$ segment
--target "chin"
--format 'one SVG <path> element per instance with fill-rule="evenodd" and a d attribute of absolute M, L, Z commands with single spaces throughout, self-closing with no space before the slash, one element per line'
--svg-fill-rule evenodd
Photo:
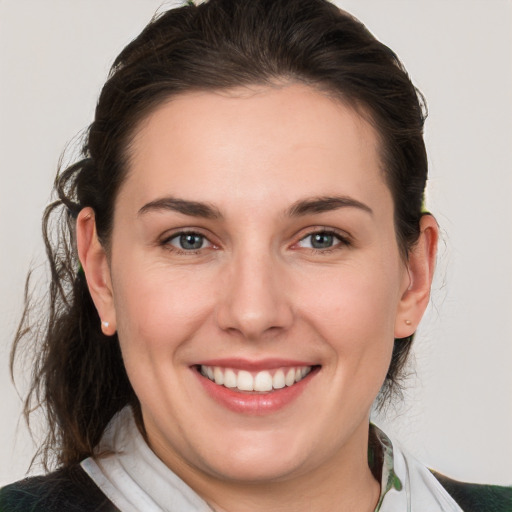
<path fill-rule="evenodd" d="M 308 447 L 304 446 L 300 448 L 301 444 L 298 439 L 291 439 L 289 432 L 283 433 L 273 432 L 264 434 L 260 433 L 253 433 L 245 438 L 245 436 L 226 436 L 214 452 L 210 450 L 207 459 L 203 459 L 204 465 L 210 469 L 206 471 L 220 479 L 249 483 L 260 483 L 278 481 L 282 481 L 300 474 L 308 464 L 308 459 L 304 454 L 309 452 Z"/>
<path fill-rule="evenodd" d="M 233 458 L 229 456 L 221 462 L 217 460 L 214 467 L 210 468 L 210 473 L 221 479 L 239 483 L 254 484 L 259 484 L 283 481 L 298 475 L 304 466 L 304 461 L 292 460 L 283 460 L 282 455 L 278 453 L 268 458 L 256 457 L 248 458 L 241 460 L 238 456 Z"/>

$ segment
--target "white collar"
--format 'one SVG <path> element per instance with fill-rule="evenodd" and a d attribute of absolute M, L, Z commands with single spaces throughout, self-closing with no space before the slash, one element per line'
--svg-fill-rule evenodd
<path fill-rule="evenodd" d="M 85 459 L 81 464 L 83 468 L 101 490 L 116 506 L 122 512 L 173 512 L 177 511 L 190 512 L 212 512 L 212 508 L 162 462 L 148 446 L 137 427 L 130 407 L 125 407 L 110 422 L 97 448 L 97 452 L 113 452 L 108 455 Z"/>
<path fill-rule="evenodd" d="M 398 443 L 392 441 L 376 426 L 372 425 L 372 431 L 377 438 L 383 451 L 383 461 L 381 485 L 381 496 L 375 512 L 463 512 L 462 510 L 434 476 L 431 471 L 400 447 Z"/>
<path fill-rule="evenodd" d="M 177 511 L 196 512 L 212 512 L 212 508 L 194 491 L 160 460 L 149 447 L 138 430 L 130 407 L 126 407 L 111 420 L 97 448 L 98 453 L 107 453 L 107 455 L 85 459 L 81 464 L 84 470 L 121 512 L 173 512 Z M 384 460 L 382 471 L 381 496 L 376 512 L 463 512 L 428 469 L 394 443 L 381 431 L 373 425 L 372 429 L 382 447 Z"/>

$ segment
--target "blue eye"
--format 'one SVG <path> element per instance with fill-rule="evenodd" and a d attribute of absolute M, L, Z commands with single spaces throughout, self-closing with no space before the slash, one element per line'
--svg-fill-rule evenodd
<path fill-rule="evenodd" d="M 184 251 L 193 251 L 202 249 L 210 245 L 208 241 L 204 236 L 197 233 L 181 233 L 176 235 L 169 239 L 167 243 L 174 247 L 175 247 Z"/>
<path fill-rule="evenodd" d="M 300 240 L 299 246 L 316 250 L 329 249 L 344 243 L 344 241 L 341 237 L 331 232 L 324 231 L 320 232 L 312 233 Z"/>

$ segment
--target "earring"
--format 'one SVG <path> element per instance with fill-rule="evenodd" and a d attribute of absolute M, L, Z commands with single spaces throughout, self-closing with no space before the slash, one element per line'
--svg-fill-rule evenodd
<path fill-rule="evenodd" d="M 114 326 L 111 330 L 110 327 L 110 322 L 101 320 L 101 329 L 104 335 L 107 336 L 112 336 L 116 331 L 115 327 Z"/>
<path fill-rule="evenodd" d="M 403 322 L 405 322 L 405 324 L 409 326 L 413 324 L 412 323 L 409 319 L 407 319 Z"/>

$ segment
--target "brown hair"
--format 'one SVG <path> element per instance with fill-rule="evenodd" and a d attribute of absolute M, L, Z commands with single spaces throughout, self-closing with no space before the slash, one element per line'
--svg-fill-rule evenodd
<path fill-rule="evenodd" d="M 88 291 L 84 273 L 79 269 L 74 243 L 74 221 L 79 210 L 88 205 L 95 210 L 97 229 L 101 242 L 108 248 L 116 195 L 126 173 L 126 157 L 132 134 L 140 121 L 168 97 L 190 90 L 215 90 L 254 84 L 273 84 L 279 81 L 301 82 L 328 92 L 366 113 L 380 136 L 382 167 L 394 200 L 396 236 L 404 258 L 418 238 L 423 195 L 427 174 L 427 162 L 422 133 L 425 116 L 422 99 L 395 54 L 371 35 L 361 23 L 325 0 L 211 0 L 196 6 L 191 3 L 158 15 L 117 57 L 99 98 L 94 119 L 85 136 L 81 160 L 58 173 L 55 184 L 58 200 L 48 206 L 43 217 L 44 235 L 51 272 L 51 282 L 47 300 L 48 308 L 39 324 L 30 321 L 31 301 L 27 293 L 25 311 L 14 343 L 11 364 L 23 340 L 35 357 L 32 387 L 25 404 L 26 416 L 37 406 L 44 406 L 49 424 L 48 436 L 40 451 L 47 465 L 54 457 L 59 465 L 69 466 L 91 455 L 105 427 L 114 414 L 130 402 L 140 414 L 137 399 L 126 375 L 117 337 L 106 339 L 101 331 L 99 318 Z M 388 398 L 398 388 L 413 336 L 395 341 L 391 364 L 379 398 Z"/>

